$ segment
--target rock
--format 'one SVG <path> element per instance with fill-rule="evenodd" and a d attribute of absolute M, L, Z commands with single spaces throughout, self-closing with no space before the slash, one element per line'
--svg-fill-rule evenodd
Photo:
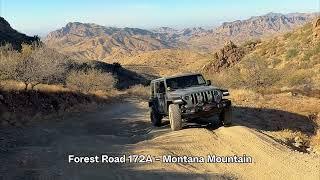
<path fill-rule="evenodd" d="M 291 96 L 297 96 L 299 94 L 295 92 L 288 92 L 288 95 Z"/>
<path fill-rule="evenodd" d="M 296 136 L 294 139 L 295 142 L 298 143 L 302 143 L 303 141 L 301 137 L 300 136 Z"/>
<path fill-rule="evenodd" d="M 314 28 L 316 28 L 320 27 L 320 18 L 318 18 L 315 22 L 314 24 Z"/>
<path fill-rule="evenodd" d="M 238 62 L 243 58 L 245 54 L 245 50 L 242 48 L 235 45 L 232 41 L 228 41 L 223 48 L 218 51 L 215 53 L 214 54 L 214 60 L 203 68 L 206 71 L 211 71 L 218 72 L 223 69 L 232 66 Z"/>
<path fill-rule="evenodd" d="M 296 143 L 298 142 L 292 144 L 294 145 L 294 146 L 298 148 L 300 148 L 302 145 L 302 143 Z"/>
<path fill-rule="evenodd" d="M 313 28 L 314 34 L 315 39 L 320 39 L 320 18 L 319 18 L 315 21 L 314 26 L 314 30 Z"/>

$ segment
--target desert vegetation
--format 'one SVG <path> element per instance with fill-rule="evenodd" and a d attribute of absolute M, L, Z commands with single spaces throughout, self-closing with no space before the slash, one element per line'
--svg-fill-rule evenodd
<path fill-rule="evenodd" d="M 1 66 L 0 69 L 1 74 L 0 78 L 4 85 L 6 81 L 16 81 L 17 83 L 22 82 L 24 85 L 24 90 L 34 90 L 36 86 L 40 84 L 55 85 L 60 85 L 68 88 L 72 90 L 84 93 L 88 93 L 100 90 L 105 91 L 111 90 L 114 86 L 116 81 L 111 73 L 106 73 L 96 69 L 92 68 L 79 69 L 73 70 L 72 67 L 76 63 L 67 57 L 50 49 L 36 45 L 27 45 L 23 44 L 21 52 L 16 51 L 10 48 L 10 44 L 1 48 L 0 61 Z"/>
<path fill-rule="evenodd" d="M 35 43 L 31 45 L 23 44 L 20 51 L 14 49 L 8 44 L 0 48 L 0 117 L 2 125 L 16 125 L 18 126 L 27 122 L 25 119 L 44 118 L 43 115 L 58 114 L 71 110 L 86 104 L 105 102 L 109 101 L 111 96 L 110 92 L 115 96 L 114 92 L 116 79 L 111 73 L 103 72 L 97 69 L 88 67 L 82 68 L 82 64 L 70 59 L 66 56 L 56 52 L 41 45 Z"/>
<path fill-rule="evenodd" d="M 319 152 L 320 147 L 319 134 L 320 90 L 320 53 L 319 49 L 320 42 L 318 36 L 315 36 L 316 30 L 316 25 L 309 23 L 303 27 L 275 38 L 258 42 L 252 50 L 246 52 L 242 59 L 237 61 L 227 68 L 222 69 L 218 72 L 209 68 L 215 68 L 214 64 L 230 61 L 230 57 L 237 53 L 235 49 L 229 50 L 232 54 L 227 54 L 228 46 L 223 49 L 224 55 L 219 58 L 215 58 L 204 70 L 206 77 L 210 79 L 218 86 L 231 89 L 232 99 L 236 108 L 236 116 L 241 119 L 241 113 L 246 113 L 250 118 L 250 122 L 245 125 L 255 128 L 265 127 L 263 130 L 272 137 L 282 143 L 296 150 L 305 152 L 309 151 Z M 241 107 L 253 107 L 253 111 L 247 112 Z M 239 46 L 244 48 L 249 42 Z M 281 113 L 282 110 L 289 113 Z M 247 121 L 243 119 L 242 123 Z"/>
<path fill-rule="evenodd" d="M 142 99 L 146 101 L 149 99 L 150 95 L 150 86 L 136 85 L 134 86 L 132 86 L 128 89 L 125 91 L 129 94 L 128 95 Z"/>
<path fill-rule="evenodd" d="M 254 49 L 254 50 L 248 53 L 237 63 L 233 67 L 224 69 L 218 73 L 207 72 L 207 77 L 211 78 L 217 85 L 230 88 L 247 88 L 260 91 L 267 89 L 303 89 L 307 91 L 309 90 L 320 89 L 319 79 L 320 65 L 320 42 L 318 38 L 314 38 L 313 34 L 314 28 L 311 23 L 305 24 L 305 26 L 294 31 L 278 37 L 258 43 Z"/>
<path fill-rule="evenodd" d="M 114 77 L 109 73 L 104 73 L 98 70 L 92 69 L 85 71 L 81 70 L 77 71 L 73 71 L 69 73 L 66 79 L 66 84 L 68 88 L 81 92 L 87 93 L 91 92 L 104 91 L 112 90 L 114 87 L 115 82 L 116 84 Z"/>
<path fill-rule="evenodd" d="M 66 62 L 65 56 L 54 52 L 52 50 L 40 47 L 40 46 L 35 44 L 30 46 L 30 45 L 23 44 L 22 47 L 21 52 L 15 51 L 8 45 L 1 48 L 0 53 L 0 64 L 1 80 L 13 80 L 24 83 L 25 87 L 24 89 L 27 90 L 29 86 L 32 90 L 39 84 L 54 84 L 61 83 L 66 72 L 65 62 Z"/>

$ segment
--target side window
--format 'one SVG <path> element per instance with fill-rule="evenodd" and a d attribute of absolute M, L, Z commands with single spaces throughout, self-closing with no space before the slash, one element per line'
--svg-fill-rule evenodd
<path fill-rule="evenodd" d="M 159 93 L 159 82 L 155 82 L 154 84 L 155 88 L 154 86 L 154 91 L 155 93 Z"/>
<path fill-rule="evenodd" d="M 150 88 L 151 93 L 151 97 L 154 97 L 154 92 L 155 84 L 153 83 L 151 83 Z"/>
<path fill-rule="evenodd" d="M 165 93 L 165 86 L 164 81 L 161 81 L 159 84 L 158 94 L 159 93 Z"/>
<path fill-rule="evenodd" d="M 206 83 L 205 79 L 201 76 L 197 76 L 198 83 L 201 84 L 205 84 Z"/>

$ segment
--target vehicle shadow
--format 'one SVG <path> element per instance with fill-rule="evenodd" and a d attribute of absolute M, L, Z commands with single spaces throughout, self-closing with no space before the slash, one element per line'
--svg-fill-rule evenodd
<path fill-rule="evenodd" d="M 306 116 L 299 114 L 291 112 L 281 110 L 277 109 L 261 108 L 243 107 L 235 106 L 233 108 L 233 123 L 236 125 L 240 125 L 260 130 L 267 131 L 280 131 L 286 129 L 294 131 L 300 131 L 308 135 L 312 135 L 316 133 L 317 124 L 311 119 Z"/>
<path fill-rule="evenodd" d="M 304 133 L 308 135 L 314 135 L 316 132 L 317 124 L 311 119 L 306 116 L 299 114 L 291 112 L 276 109 L 260 108 L 244 107 L 234 106 L 233 109 L 232 122 L 232 126 L 236 125 L 245 126 L 249 128 L 266 131 L 280 131 L 286 129 L 294 131 L 299 131 Z M 206 128 L 210 130 L 214 130 L 221 127 L 217 115 L 210 118 L 196 119 L 197 120 L 187 121 L 184 125 L 183 129 L 192 128 Z"/>

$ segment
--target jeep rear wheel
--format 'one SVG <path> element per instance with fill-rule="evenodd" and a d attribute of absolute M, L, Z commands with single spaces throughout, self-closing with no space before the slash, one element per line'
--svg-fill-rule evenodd
<path fill-rule="evenodd" d="M 161 126 L 161 123 L 162 117 L 159 113 L 154 110 L 155 109 L 151 107 L 150 110 L 150 117 L 152 125 L 157 127 Z"/>
<path fill-rule="evenodd" d="M 227 108 L 225 109 L 220 113 L 219 118 L 221 125 L 225 126 L 226 127 L 230 126 L 232 122 L 232 112 L 231 108 Z"/>
<path fill-rule="evenodd" d="M 181 112 L 179 106 L 180 105 L 174 104 L 170 104 L 169 107 L 169 117 L 171 129 L 174 131 L 181 130 L 182 128 L 182 123 Z"/>

